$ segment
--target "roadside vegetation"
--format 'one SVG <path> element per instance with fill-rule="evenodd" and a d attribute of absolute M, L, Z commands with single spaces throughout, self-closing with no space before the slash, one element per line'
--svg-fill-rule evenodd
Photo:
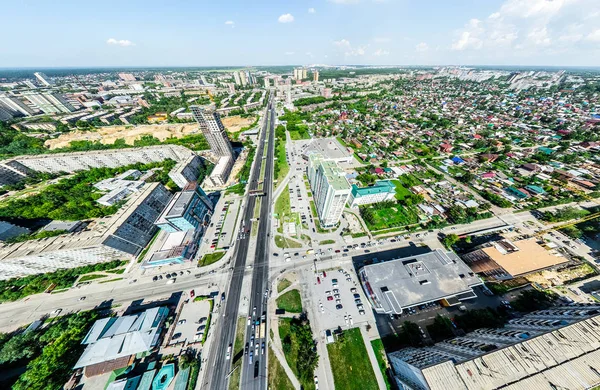
<path fill-rule="evenodd" d="M 302 305 L 300 293 L 297 289 L 294 289 L 289 291 L 277 298 L 276 302 L 279 309 L 283 309 L 287 312 L 292 313 L 302 313 Z"/>
<path fill-rule="evenodd" d="M 279 293 L 287 288 L 292 285 L 292 282 L 287 279 L 282 279 L 278 284 L 277 288 L 277 292 Z"/>
<path fill-rule="evenodd" d="M 390 379 L 388 374 L 388 370 L 389 366 L 386 353 L 381 339 L 371 340 L 371 346 L 377 359 L 378 365 L 382 373 L 384 380 L 386 384 L 386 389 L 389 390 L 391 389 Z"/>
<path fill-rule="evenodd" d="M 315 348 L 315 344 L 309 322 L 304 314 L 299 318 L 280 318 L 279 323 L 279 333 L 282 343 L 283 350 L 287 363 L 305 390 L 314 390 L 314 371 L 318 362 L 318 356 Z"/>
<path fill-rule="evenodd" d="M 199 267 L 206 266 L 207 266 L 216 262 L 220 260 L 227 253 L 224 251 L 219 251 L 217 252 L 209 253 L 204 255 L 198 264 Z"/>
<path fill-rule="evenodd" d="M 274 179 L 277 183 L 287 175 L 289 171 L 289 166 L 287 162 L 286 153 L 286 138 L 285 127 L 282 125 L 278 125 L 275 130 L 275 149 L 274 154 L 276 159 L 274 162 Z"/>
<path fill-rule="evenodd" d="M 25 367 L 25 371 L 17 377 L 11 389 L 18 390 L 34 390 L 61 389 L 70 376 L 74 365 L 85 347 L 81 342 L 94 322 L 98 317 L 98 313 L 91 311 L 84 311 L 55 318 L 52 322 L 35 331 L 16 334 L 0 334 L 0 372 Z"/>
<path fill-rule="evenodd" d="M 293 390 L 295 389 L 287 374 L 276 356 L 270 346 L 269 347 L 268 372 L 268 388 L 272 390 Z"/>
<path fill-rule="evenodd" d="M 342 332 L 337 336 L 337 340 L 333 343 L 327 344 L 327 348 L 331 365 L 332 372 L 336 389 L 353 390 L 378 390 L 378 384 L 359 328 L 353 328 Z"/>
<path fill-rule="evenodd" d="M 286 249 L 288 248 L 297 249 L 302 247 L 302 245 L 300 242 L 287 238 L 282 235 L 276 235 L 275 238 L 275 243 L 278 248 Z"/>
<path fill-rule="evenodd" d="M 0 280 L 0 302 L 15 301 L 30 295 L 41 293 L 54 284 L 56 289 L 70 288 L 80 275 L 101 271 L 111 270 L 120 267 L 124 266 L 129 262 L 116 260 L 111 262 L 101 263 L 74 268 L 58 270 L 54 272 L 42 274 L 26 276 L 22 278 L 16 278 L 5 280 Z"/>
<path fill-rule="evenodd" d="M 239 389 L 240 384 L 241 372 L 242 367 L 241 366 L 243 360 L 244 336 L 244 332 L 246 324 L 246 318 L 242 316 L 238 318 L 236 326 L 236 336 L 233 348 L 232 357 L 232 364 L 231 368 L 233 372 L 230 377 L 229 381 L 228 390 L 235 390 Z"/>

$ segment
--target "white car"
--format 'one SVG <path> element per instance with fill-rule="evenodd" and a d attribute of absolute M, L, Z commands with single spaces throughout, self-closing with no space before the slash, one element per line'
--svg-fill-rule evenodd
<path fill-rule="evenodd" d="M 226 355 L 226 360 L 229 360 L 231 357 L 232 344 L 230 343 L 227 350 Z"/>
<path fill-rule="evenodd" d="M 186 323 L 186 320 L 184 319 L 180 320 L 177 322 L 177 325 L 182 325 Z"/>

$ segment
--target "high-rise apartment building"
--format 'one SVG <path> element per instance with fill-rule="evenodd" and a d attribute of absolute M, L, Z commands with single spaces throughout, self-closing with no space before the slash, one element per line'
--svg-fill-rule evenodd
<path fill-rule="evenodd" d="M 234 81 L 236 85 L 241 85 L 241 81 L 240 77 L 239 72 L 235 71 L 237 72 L 233 72 Z"/>
<path fill-rule="evenodd" d="M 39 72 L 35 72 L 34 75 L 41 85 L 47 87 L 51 86 L 53 84 L 49 77 L 43 73 Z"/>
<path fill-rule="evenodd" d="M 224 156 L 233 157 L 233 151 L 225 129 L 217 112 L 212 109 L 208 109 L 198 106 L 191 106 L 190 109 L 201 130 L 210 146 L 212 151 L 215 155 L 220 157 Z"/>
<path fill-rule="evenodd" d="M 245 71 L 240 71 L 239 74 L 239 76 L 241 83 L 242 86 L 246 86 L 248 83 L 248 79 L 247 75 Z"/>
<path fill-rule="evenodd" d="M 305 79 L 308 77 L 307 74 L 307 70 L 308 69 L 305 68 L 301 69 L 302 74 L 301 72 L 301 75 L 302 77 L 300 78 Z"/>
<path fill-rule="evenodd" d="M 326 228 L 335 226 L 339 221 L 351 191 L 351 187 L 345 176 L 345 172 L 336 165 L 335 161 L 325 160 L 321 154 L 314 153 L 309 156 L 308 176 L 311 189 L 314 199 L 321 226 Z"/>
<path fill-rule="evenodd" d="M 270 78 L 266 77 L 264 79 L 264 86 L 265 88 L 269 88 L 270 84 L 269 86 L 269 79 Z"/>
<path fill-rule="evenodd" d="M 313 73 L 313 82 L 318 82 L 319 80 L 319 72 L 316 70 L 314 70 Z"/>

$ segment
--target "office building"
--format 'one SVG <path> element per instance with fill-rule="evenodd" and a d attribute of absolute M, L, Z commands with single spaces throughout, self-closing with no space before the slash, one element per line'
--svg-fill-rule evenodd
<path fill-rule="evenodd" d="M 468 264 L 475 273 L 498 280 L 506 280 L 521 276 L 546 269 L 566 264 L 569 260 L 556 251 L 546 249 L 538 243 L 534 237 L 513 242 L 507 239 L 487 243 L 477 248 L 473 251 L 462 256 L 463 260 Z"/>
<path fill-rule="evenodd" d="M 313 82 L 319 82 L 319 72 L 317 70 L 313 70 Z"/>
<path fill-rule="evenodd" d="M 155 225 L 161 229 L 168 232 L 185 231 L 197 229 L 208 225 L 214 206 L 202 188 L 194 182 L 185 187 L 183 190 L 175 195 L 161 214 L 155 221 Z"/>
<path fill-rule="evenodd" d="M 213 110 L 198 106 L 191 106 L 190 109 L 195 119 L 198 123 L 202 132 L 211 148 L 211 152 L 220 157 L 223 156 L 233 157 L 233 151 L 224 126 L 221 121 L 219 114 Z"/>
<path fill-rule="evenodd" d="M 31 233 L 29 229 L 12 224 L 4 221 L 0 221 L 0 241 L 6 241 L 18 236 Z"/>
<path fill-rule="evenodd" d="M 82 342 L 86 348 L 73 368 L 84 368 L 84 373 L 87 378 L 128 366 L 132 361 L 136 359 L 136 355 L 147 354 L 159 347 L 164 324 L 169 314 L 169 309 L 163 306 L 148 309 L 140 313 L 118 317 L 109 317 L 98 320 L 94 323 Z"/>
<path fill-rule="evenodd" d="M 598 304 L 583 304 L 575 306 L 564 306 L 533 312 L 520 318 L 510 320 L 502 329 L 480 329 L 455 338 L 422 348 L 407 348 L 389 354 L 388 358 L 395 374 L 396 382 L 400 389 L 425 390 L 436 390 L 549 389 L 583 390 L 592 388 L 600 383 L 600 320 Z"/>
<path fill-rule="evenodd" d="M 199 156 L 192 152 L 188 157 L 179 161 L 175 167 L 169 172 L 169 176 L 174 183 L 180 188 L 184 188 L 189 184 L 197 181 L 203 164 Z"/>
<path fill-rule="evenodd" d="M 7 94 L 0 94 L 0 107 L 4 107 L 6 109 L 19 113 L 23 116 L 31 116 L 35 113 L 31 108 L 15 97 L 8 96 Z"/>
<path fill-rule="evenodd" d="M 143 189 L 131 195 L 127 201 L 114 215 L 95 220 L 83 231 L 37 240 L 33 240 L 7 245 L 0 245 L 0 280 L 29 275 L 50 272 L 63 268 L 70 268 L 110 261 L 130 259 L 138 255 L 153 237 L 157 229 L 154 223 L 171 199 L 171 195 L 161 183 L 146 184 Z"/>
<path fill-rule="evenodd" d="M 45 87 L 48 87 L 54 84 L 52 82 L 51 80 L 48 76 L 43 73 L 39 72 L 35 72 L 34 75 L 40 84 Z"/>
<path fill-rule="evenodd" d="M 359 270 L 359 278 L 368 301 L 377 313 L 386 314 L 401 314 L 404 309 L 433 302 L 441 302 L 443 306 L 459 305 L 462 301 L 472 299 L 477 297 L 472 288 L 484 284 L 455 253 L 437 249 L 432 252 L 365 266 Z"/>
<path fill-rule="evenodd" d="M 314 199 L 321 226 L 325 228 L 332 227 L 338 223 L 351 191 L 351 188 L 345 176 L 345 172 L 339 168 L 334 161 L 325 160 L 321 154 L 314 153 L 309 156 L 308 176 L 311 189 Z"/>
<path fill-rule="evenodd" d="M 383 180 L 379 181 L 376 181 L 373 186 L 365 187 L 359 187 L 353 183 L 350 196 L 348 201 L 349 207 L 355 208 L 359 206 L 369 204 L 395 200 L 396 190 L 394 184 L 388 180 Z"/>

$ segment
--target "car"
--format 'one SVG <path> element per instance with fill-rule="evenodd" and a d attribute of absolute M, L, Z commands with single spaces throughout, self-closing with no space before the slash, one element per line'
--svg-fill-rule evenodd
<path fill-rule="evenodd" d="M 355 299 L 360 299 L 360 295 L 356 293 L 354 293 L 353 296 Z"/>
<path fill-rule="evenodd" d="M 193 298 L 195 297 L 195 292 L 196 291 L 192 290 L 190 292 L 190 297 Z"/>
<path fill-rule="evenodd" d="M 232 344 L 230 343 L 227 349 L 226 356 L 226 360 L 230 360 L 231 356 Z"/>
<path fill-rule="evenodd" d="M 361 315 L 365 315 L 365 311 L 363 310 L 359 310 L 359 314 Z"/>
<path fill-rule="evenodd" d="M 337 304 L 336 307 L 337 311 L 338 310 L 344 309 L 343 308 L 342 304 Z"/>
<path fill-rule="evenodd" d="M 341 304 L 341 299 L 336 299 L 335 302 L 337 304 Z"/>
<path fill-rule="evenodd" d="M 334 294 L 334 298 L 339 299 L 340 297 L 340 295 L 338 294 Z"/>
<path fill-rule="evenodd" d="M 170 339 L 175 340 L 181 337 L 182 335 L 182 333 L 178 333 L 180 332 L 173 334 L 172 338 Z"/>
<path fill-rule="evenodd" d="M 201 325 L 197 328 L 197 332 L 202 332 L 206 329 L 206 325 Z"/>
<path fill-rule="evenodd" d="M 362 310 L 364 309 L 364 306 L 362 304 L 358 304 L 360 305 L 357 305 L 357 309 Z"/>
<path fill-rule="evenodd" d="M 167 279 L 170 279 L 171 277 L 170 273 L 169 275 L 168 273 L 166 276 Z"/>
<path fill-rule="evenodd" d="M 322 272 L 323 278 L 326 278 L 327 274 L 326 275 L 326 271 L 324 271 Z"/>
<path fill-rule="evenodd" d="M 332 279 L 332 284 L 337 284 L 338 283 L 338 279 Z M 340 272 L 343 272 L 341 269 Z"/>
<path fill-rule="evenodd" d="M 253 361 L 253 352 L 254 351 L 250 350 L 249 355 L 249 364 L 251 365 Z"/>
<path fill-rule="evenodd" d="M 177 325 L 184 325 L 186 323 L 186 319 L 181 319 L 183 320 L 179 320 L 177 323 Z"/>
<path fill-rule="evenodd" d="M 158 279 L 161 280 L 163 279 L 163 276 L 162 275 L 158 275 Z"/>
<path fill-rule="evenodd" d="M 253 345 L 254 343 L 254 341 L 255 337 L 253 333 L 250 338 L 250 345 Z"/>
<path fill-rule="evenodd" d="M 167 284 L 171 284 L 175 283 L 176 279 L 174 278 L 170 279 L 167 283 Z"/>
<path fill-rule="evenodd" d="M 61 313 L 62 311 L 63 310 L 59 308 L 55 310 L 52 312 L 52 314 L 57 315 Z"/>
<path fill-rule="evenodd" d="M 333 296 L 329 295 L 328 297 L 327 295 L 327 300 L 330 301 L 332 301 L 334 299 Z"/>
<path fill-rule="evenodd" d="M 317 280 L 318 284 L 321 284 L 321 280 L 320 277 L 317 277 Z"/>
<path fill-rule="evenodd" d="M 328 291 L 325 291 L 325 295 L 331 295 L 331 291 L 330 290 L 326 290 Z M 335 289 L 334 292 L 336 292 Z M 337 292 L 339 292 L 338 290 Z"/>
<path fill-rule="evenodd" d="M 79 298 L 79 301 L 82 301 L 86 299 L 86 298 L 87 297 L 83 296 Z"/>
<path fill-rule="evenodd" d="M 257 310 L 256 306 L 253 307 L 252 316 L 255 316 L 256 314 L 256 310 Z"/>
<path fill-rule="evenodd" d="M 361 300 L 359 299 L 355 299 L 355 304 L 358 304 L 356 305 L 362 304 Z"/>
<path fill-rule="evenodd" d="M 250 316 L 248 316 L 247 321 L 247 326 L 250 326 L 251 325 L 251 321 L 252 317 Z"/>
<path fill-rule="evenodd" d="M 249 350 L 249 343 L 246 343 L 245 347 L 244 354 L 247 355 Z"/>
<path fill-rule="evenodd" d="M 335 294 L 339 294 L 339 289 L 333 289 L 333 293 Z"/>
<path fill-rule="evenodd" d="M 355 288 L 351 288 L 350 291 L 352 293 L 356 293 L 357 291 L 357 289 Z"/>
<path fill-rule="evenodd" d="M 278 253 L 273 253 L 273 256 L 278 257 L 279 256 Z"/>
<path fill-rule="evenodd" d="M 158 279 L 158 276 L 154 276 L 152 280 L 155 281 L 159 280 Z"/>

